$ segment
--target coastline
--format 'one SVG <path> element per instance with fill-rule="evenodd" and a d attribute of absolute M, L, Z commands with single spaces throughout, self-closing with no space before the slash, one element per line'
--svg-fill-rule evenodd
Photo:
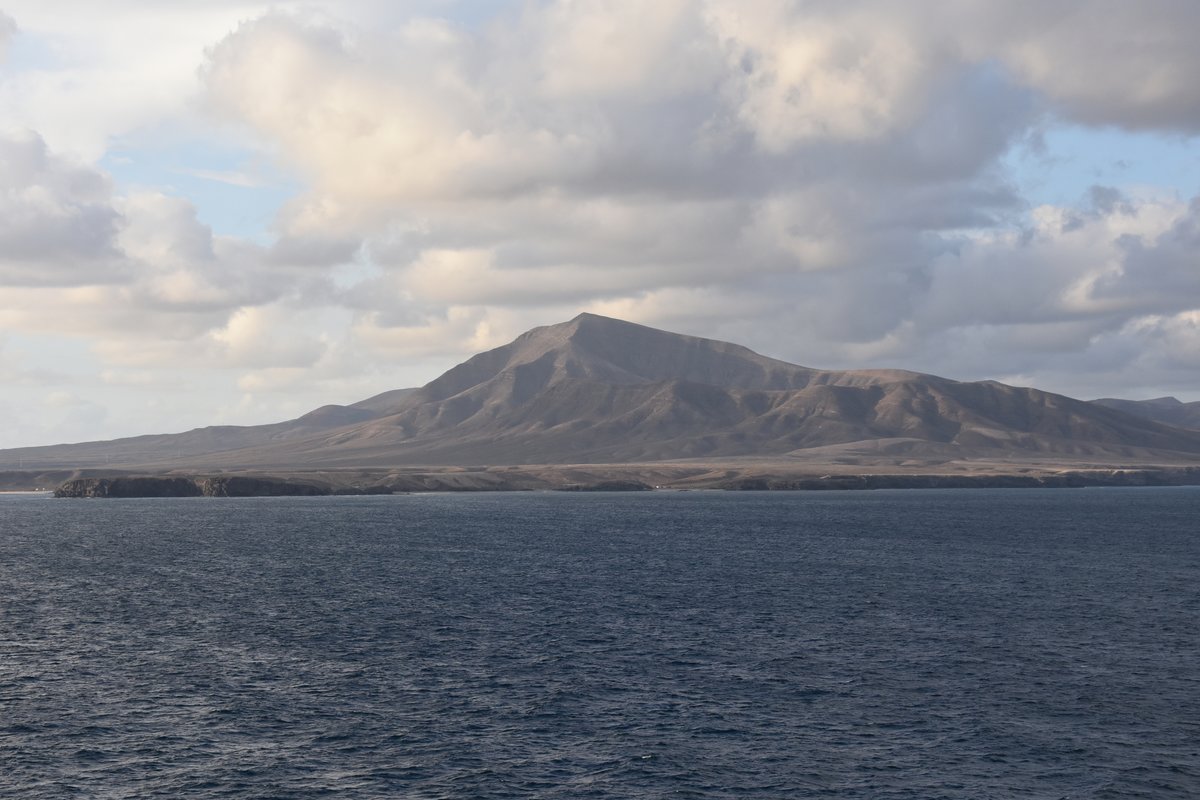
<path fill-rule="evenodd" d="M 780 491 L 821 491 L 898 489 L 1015 488 L 1066 488 L 1200 485 L 1200 465 L 1056 468 L 1016 467 L 1008 469 L 944 470 L 849 469 L 815 470 L 812 465 L 746 464 L 722 463 L 697 465 L 665 464 L 407 468 L 390 470 L 354 470 L 219 474 L 179 471 L 169 473 L 123 472 L 71 476 L 59 484 L 53 496 L 71 498 L 313 496 L 425 493 L 544 491 L 586 492 L 667 490 Z"/>

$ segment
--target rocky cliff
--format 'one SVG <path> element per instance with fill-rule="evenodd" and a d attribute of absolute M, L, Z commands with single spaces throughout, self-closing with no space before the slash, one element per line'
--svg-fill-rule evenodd
<path fill-rule="evenodd" d="M 131 498 L 190 497 L 312 496 L 334 493 L 330 487 L 306 482 L 287 481 L 273 478 L 240 476 L 222 477 L 123 476 L 108 478 L 98 477 L 73 479 L 65 482 L 54 491 L 54 496 L 62 498 Z"/>

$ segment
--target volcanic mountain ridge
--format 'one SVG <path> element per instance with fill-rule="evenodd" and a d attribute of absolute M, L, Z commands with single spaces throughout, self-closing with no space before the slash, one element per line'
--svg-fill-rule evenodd
<path fill-rule="evenodd" d="M 1200 431 L 1186 430 L 1100 404 L 990 381 L 963 382 L 901 370 L 828 371 L 792 365 L 730 343 L 676 334 L 591 314 L 582 314 L 569 322 L 533 329 L 506 345 L 474 356 L 421 388 L 388 392 L 348 406 L 325 406 L 294 420 L 265 426 L 200 428 L 185 433 L 0 451 L 0 466 L 72 467 L 118 466 L 241 469 L 358 468 L 409 465 L 627 463 L 687 459 L 830 459 L 874 453 L 954 460 L 1006 457 L 1187 462 L 1200 461 Z"/>

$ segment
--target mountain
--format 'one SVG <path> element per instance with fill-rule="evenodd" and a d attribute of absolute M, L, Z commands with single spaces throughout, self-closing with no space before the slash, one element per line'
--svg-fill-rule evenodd
<path fill-rule="evenodd" d="M 1195 429 L 1200 429 L 1200 402 L 1183 403 L 1174 397 L 1163 397 L 1147 400 L 1137 401 L 1109 398 L 1104 398 L 1092 401 L 1095 404 L 1127 413 L 1136 416 L 1174 426 Z"/>
<path fill-rule="evenodd" d="M 533 329 L 507 345 L 476 355 L 419 389 L 390 392 L 347 406 L 326 406 L 298 419 L 267 426 L 206 428 L 180 434 L 0 452 L 0 466 L 35 465 L 242 468 L 337 468 L 418 465 L 614 463 L 679 459 L 804 458 L 833 461 L 882 455 L 948 459 L 1031 458 L 1194 461 L 1200 458 L 1200 435 L 1102 405 L 990 381 L 964 382 L 899 370 L 826 371 L 789 364 L 733 344 L 672 333 L 584 313 L 569 322 Z"/>
<path fill-rule="evenodd" d="M 114 440 L 42 447 L 29 447 L 0 451 L 0 468 L 25 467 L 84 467 L 149 464 L 167 461 L 187 461 L 214 453 L 268 445 L 374 419 L 392 410 L 399 399 L 412 390 L 396 390 L 349 406 L 325 405 L 293 420 L 260 426 L 210 426 L 176 434 L 145 435 Z"/>

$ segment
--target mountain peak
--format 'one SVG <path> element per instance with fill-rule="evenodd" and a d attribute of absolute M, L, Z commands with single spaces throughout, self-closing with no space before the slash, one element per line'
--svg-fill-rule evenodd
<path fill-rule="evenodd" d="M 632 344 L 634 340 L 644 340 L 689 339 L 693 337 L 654 328 L 625 320 L 589 313 L 581 313 L 567 323 L 573 330 L 573 338 L 577 341 L 592 340 L 604 337 L 624 337 L 625 341 Z"/>
<path fill-rule="evenodd" d="M 581 312 L 571 319 L 567 324 L 580 322 L 586 320 L 598 320 L 603 321 L 629 324 L 633 324 L 619 319 L 593 313 L 594 312 Z"/>
<path fill-rule="evenodd" d="M 675 380 L 729 387 L 760 389 L 788 389 L 806 385 L 816 371 L 764 356 L 742 346 L 711 339 L 670 332 L 628 321 L 585 312 L 564 323 L 536 329 L 525 335 L 529 338 L 521 349 L 534 358 L 543 358 L 551 350 L 556 351 L 555 364 L 568 377 L 596 379 L 621 384 L 652 383 Z"/>
<path fill-rule="evenodd" d="M 521 335 L 517 341 L 524 339 L 549 340 L 555 342 L 560 342 L 570 339 L 587 338 L 615 334 L 634 335 L 638 334 L 645 335 L 665 334 L 671 336 L 682 336 L 678 334 L 670 333 L 629 321 L 588 312 L 582 312 L 568 321 L 534 328 Z"/>
<path fill-rule="evenodd" d="M 669 332 L 618 319 L 590 313 L 582 313 L 566 322 L 534 328 L 508 344 L 480 354 L 457 366 L 420 390 L 420 400 L 439 400 L 497 385 L 520 386 L 519 396 L 526 396 L 566 380 L 580 380 L 619 385 L 635 385 L 677 380 L 732 388 L 759 389 L 792 389 L 807 385 L 816 371 L 766 357 L 739 345 Z"/>

